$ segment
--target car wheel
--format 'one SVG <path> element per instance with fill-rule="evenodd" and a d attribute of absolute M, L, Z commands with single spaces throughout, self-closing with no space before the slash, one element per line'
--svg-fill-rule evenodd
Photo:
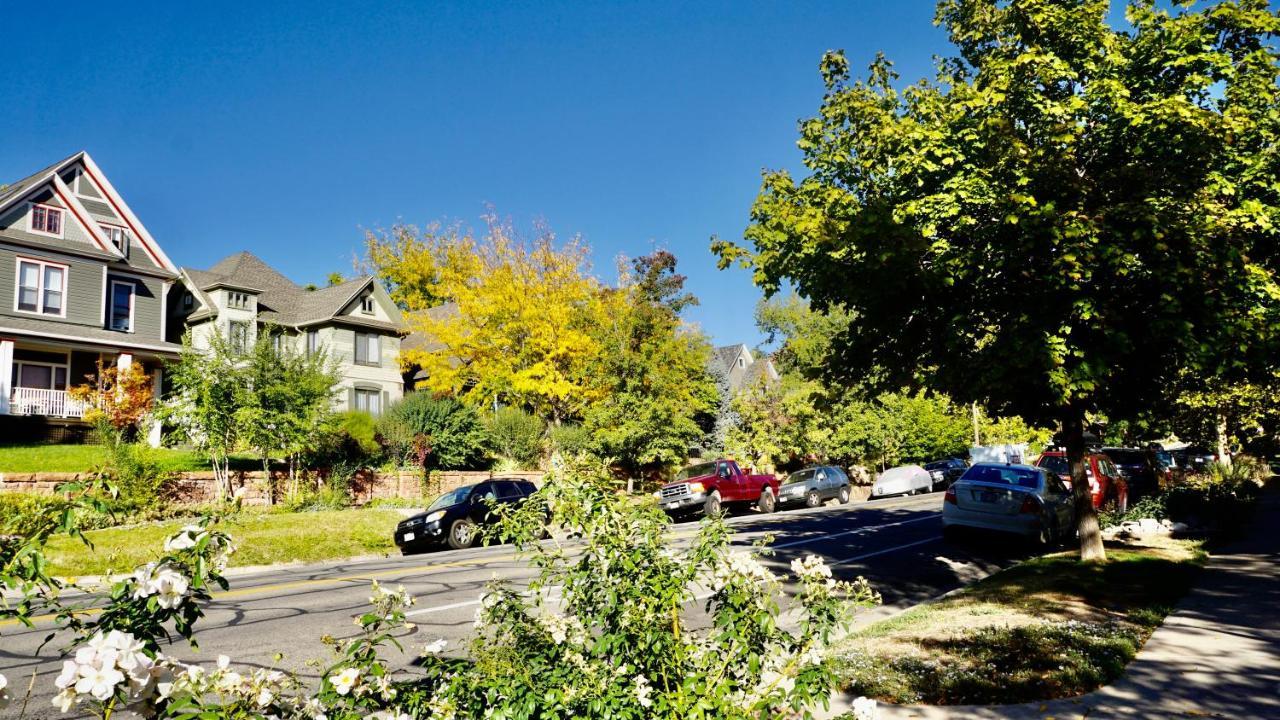
<path fill-rule="evenodd" d="M 477 534 L 475 524 L 466 519 L 460 519 L 452 523 L 448 539 L 448 544 L 455 549 L 463 549 L 471 547 L 475 542 Z"/>
<path fill-rule="evenodd" d="M 721 495 L 718 490 L 714 490 L 707 498 L 704 503 L 704 513 L 709 516 L 719 515 L 722 511 Z"/>
<path fill-rule="evenodd" d="M 839 490 L 838 500 L 840 504 L 849 504 L 851 497 L 850 489 L 848 486 L 844 486 Z"/>
<path fill-rule="evenodd" d="M 758 509 L 764 514 L 772 513 L 776 507 L 776 499 L 771 488 L 766 487 L 762 489 L 760 497 L 757 504 Z"/>
<path fill-rule="evenodd" d="M 819 494 L 816 490 L 810 490 L 805 497 L 805 505 L 810 508 L 818 507 L 821 503 L 821 498 Z"/>

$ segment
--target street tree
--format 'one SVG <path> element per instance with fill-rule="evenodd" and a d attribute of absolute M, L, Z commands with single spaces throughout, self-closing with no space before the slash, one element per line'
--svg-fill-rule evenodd
<path fill-rule="evenodd" d="M 190 334 L 185 335 L 178 360 L 166 366 L 174 389 L 161 408 L 160 418 L 172 427 L 171 434 L 209 456 L 219 496 L 225 499 L 231 495 L 229 460 L 241 441 L 241 425 L 237 418 L 241 390 L 240 355 L 233 351 L 226 337 L 220 332 L 210 333 L 208 349 L 198 349 L 193 345 Z"/>
<path fill-rule="evenodd" d="M 1276 318 L 1277 133 L 1280 110 L 1274 37 L 1280 22 L 1265 0 L 1241 0 L 1197 7 L 1133 0 L 1119 29 L 1109 25 L 1109 0 L 942 0 L 936 15 L 957 53 L 937 62 L 936 78 L 901 87 L 888 61 L 878 56 L 865 79 L 853 80 L 843 52 L 829 52 L 820 63 L 826 90 L 818 116 L 801 122 L 799 146 L 809 175 L 798 182 L 786 171 L 766 172 L 742 245 L 715 240 L 722 266 L 738 262 L 754 269 L 754 280 L 770 294 L 788 283 L 818 308 L 843 307 L 857 318 L 834 345 L 829 365 L 849 382 L 881 387 L 928 386 L 964 402 L 979 401 L 995 412 L 1060 424 L 1072 471 L 1083 560 L 1106 559 L 1083 465 L 1085 417 L 1092 412 L 1118 418 L 1163 397 L 1176 373 L 1248 372 L 1249 349 L 1263 343 Z"/>
<path fill-rule="evenodd" d="M 584 410 L 583 423 L 599 456 L 612 458 L 627 475 L 629 492 L 635 477 L 647 465 L 667 465 L 683 461 L 713 423 L 719 400 L 715 382 L 708 369 L 711 349 L 706 337 L 684 324 L 680 313 L 697 300 L 683 289 L 685 278 L 676 272 L 676 257 L 661 250 L 630 261 L 620 261 L 618 286 L 601 292 L 598 316 L 592 331 L 598 351 L 587 370 L 597 399 Z"/>
<path fill-rule="evenodd" d="M 407 314 L 410 329 L 432 339 L 432 345 L 403 351 L 402 362 L 416 364 L 426 373 L 426 390 L 451 395 L 474 406 L 490 407 L 495 403 L 526 407 L 554 424 L 578 416 L 597 397 L 584 369 L 599 348 L 591 333 L 600 286 L 587 272 L 587 247 L 575 241 L 560 243 L 550 231 L 542 231 L 532 242 L 516 238 L 510 228 L 490 220 L 487 233 L 480 237 L 460 229 L 414 235 L 402 228 L 385 235 L 370 235 L 367 240 L 368 259 Z M 454 311 L 446 313 L 425 312 L 441 303 L 449 303 Z"/>

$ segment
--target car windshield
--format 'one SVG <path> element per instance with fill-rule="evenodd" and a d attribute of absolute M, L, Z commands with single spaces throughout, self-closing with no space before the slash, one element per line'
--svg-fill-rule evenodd
<path fill-rule="evenodd" d="M 807 481 L 813 478 L 816 471 L 813 469 L 808 469 L 795 472 L 789 475 L 783 484 L 793 484 Z"/>
<path fill-rule="evenodd" d="M 1006 485 L 1034 489 L 1040 487 L 1040 473 L 1032 469 L 1012 466 L 986 465 L 978 465 L 969 469 L 961 479 L 966 481 Z"/>
<path fill-rule="evenodd" d="M 944 461 L 938 461 L 929 463 L 924 466 L 926 470 L 941 470 L 946 469 L 950 466 L 950 461 Z"/>
<path fill-rule="evenodd" d="M 1106 451 L 1107 456 L 1111 458 L 1113 462 L 1118 464 L 1137 465 L 1143 464 L 1144 460 L 1144 455 L 1141 451 L 1135 450 L 1120 450 L 1115 449 Z"/>
<path fill-rule="evenodd" d="M 1155 454 L 1160 463 L 1167 467 L 1172 467 L 1175 463 L 1172 454 L 1166 451 L 1158 450 Z"/>
<path fill-rule="evenodd" d="M 709 462 L 690 466 L 680 471 L 676 476 L 676 481 L 683 481 L 693 478 L 716 474 L 716 462 Z"/>
<path fill-rule="evenodd" d="M 427 509 L 427 512 L 448 507 L 461 503 L 467 500 L 474 486 L 463 486 L 442 494 L 435 499 Z"/>
<path fill-rule="evenodd" d="M 1042 456 L 1038 465 L 1050 472 L 1060 475 L 1070 475 L 1068 460 L 1062 456 Z"/>

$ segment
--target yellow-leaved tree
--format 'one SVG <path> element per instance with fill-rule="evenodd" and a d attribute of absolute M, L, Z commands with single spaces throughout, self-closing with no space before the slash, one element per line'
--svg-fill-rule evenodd
<path fill-rule="evenodd" d="M 588 378 L 587 365 L 599 349 L 589 330 L 601 312 L 599 285 L 588 273 L 588 248 L 575 240 L 559 244 L 552 232 L 541 229 L 532 241 L 519 239 L 510 227 L 488 218 L 487 232 L 481 237 L 459 227 L 421 232 L 405 225 L 367 236 L 368 263 L 404 310 L 411 330 L 429 339 L 425 344 L 402 351 L 402 365 L 422 368 L 428 391 L 454 396 L 476 406 L 496 402 L 529 408 L 554 423 L 579 415 L 599 394 Z"/>

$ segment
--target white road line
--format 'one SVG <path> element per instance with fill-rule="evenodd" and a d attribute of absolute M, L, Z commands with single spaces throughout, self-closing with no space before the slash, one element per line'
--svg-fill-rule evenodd
<path fill-rule="evenodd" d="M 481 600 L 477 599 L 476 600 L 466 601 L 416 610 L 403 613 L 407 617 L 445 611 L 480 604 Z"/>
<path fill-rule="evenodd" d="M 868 526 L 833 534 L 829 534 L 816 537 L 768 546 L 772 549 L 782 549 L 852 535 L 862 534 L 870 531 L 926 521 L 937 520 L 937 517 L 933 517 L 919 518 L 880 525 Z"/>
<path fill-rule="evenodd" d="M 827 563 L 829 567 L 834 567 L 905 549 L 939 541 L 941 538 L 927 538 L 927 539 L 863 554 L 831 563 Z"/>

